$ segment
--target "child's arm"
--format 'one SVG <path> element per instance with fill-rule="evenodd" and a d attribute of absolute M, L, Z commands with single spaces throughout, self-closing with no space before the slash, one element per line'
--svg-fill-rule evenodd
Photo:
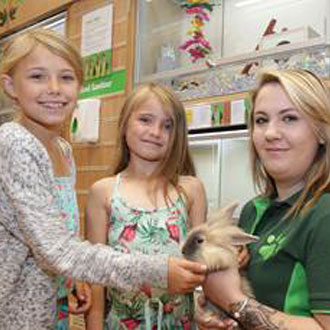
<path fill-rule="evenodd" d="M 207 201 L 206 194 L 203 183 L 199 179 L 195 177 L 189 176 L 190 177 L 185 177 L 183 186 L 188 195 L 188 199 L 187 203 L 188 207 L 188 223 L 190 228 L 197 226 L 201 224 L 206 221 L 207 209 Z"/>
<path fill-rule="evenodd" d="M 9 224 L 11 233 L 19 238 L 30 251 L 40 267 L 45 270 L 49 270 L 56 274 L 73 278 L 83 281 L 99 283 L 105 285 L 110 285 L 117 288 L 129 290 L 137 286 L 145 284 L 152 284 L 156 287 L 163 288 L 168 288 L 169 257 L 165 255 L 124 254 L 115 251 L 109 247 L 101 244 L 92 245 L 88 242 L 83 242 L 67 229 L 60 210 L 57 205 L 53 185 L 53 175 L 49 158 L 45 150 L 36 141 L 35 137 L 11 135 L 7 132 L 2 131 L 0 142 L 1 157 L 0 166 L 0 177 L 1 195 L 8 206 L 10 217 L 16 220 Z M 9 221 L 4 217 L 3 221 Z"/>
<path fill-rule="evenodd" d="M 90 309 L 92 296 L 91 287 L 89 283 L 85 282 L 80 282 L 76 281 L 74 285 L 74 288 L 71 294 L 69 301 L 69 307 L 68 309 L 69 313 L 74 314 L 81 314 L 85 313 Z M 73 299 L 71 298 L 74 297 Z"/>
<path fill-rule="evenodd" d="M 110 180 L 102 180 L 95 183 L 90 190 L 87 203 L 86 216 L 86 237 L 90 242 L 95 244 L 98 243 L 106 244 L 107 240 L 109 217 L 110 216 L 109 212 L 110 208 L 107 207 L 107 201 L 110 201 L 110 198 L 107 198 L 107 194 L 111 192 L 111 185 L 107 184 Z M 105 302 L 105 288 L 99 285 L 92 285 L 92 305 L 86 316 L 86 330 L 101 330 L 103 329 Z"/>

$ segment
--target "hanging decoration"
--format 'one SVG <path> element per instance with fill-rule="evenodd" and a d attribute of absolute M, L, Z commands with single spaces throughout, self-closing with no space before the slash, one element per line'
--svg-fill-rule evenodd
<path fill-rule="evenodd" d="M 212 49 L 210 43 L 207 39 L 205 35 L 204 29 L 205 23 L 210 20 L 210 14 L 213 10 L 213 6 L 215 6 L 216 2 L 209 0 L 185 0 L 183 1 L 175 0 L 181 7 L 185 9 L 186 14 L 192 17 L 190 21 L 191 26 L 187 32 L 187 35 L 191 37 L 183 43 L 179 48 L 184 51 L 188 52 L 191 60 L 193 63 L 202 58 L 207 57 L 211 53 Z"/>

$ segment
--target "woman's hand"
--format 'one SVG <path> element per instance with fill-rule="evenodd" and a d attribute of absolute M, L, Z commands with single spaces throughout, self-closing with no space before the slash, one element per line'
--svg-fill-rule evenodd
<path fill-rule="evenodd" d="M 84 282 L 76 282 L 75 285 L 75 289 L 73 292 L 73 296 L 75 297 L 76 303 L 72 304 L 73 303 L 69 303 L 69 307 L 68 309 L 69 313 L 74 314 L 81 314 L 86 312 L 90 309 L 92 301 L 92 293 L 91 288 L 89 284 Z"/>
<path fill-rule="evenodd" d="M 239 269 L 246 269 L 249 263 L 250 259 L 250 255 L 247 247 L 243 245 L 238 248 L 238 259 Z"/>
<path fill-rule="evenodd" d="M 228 318 L 224 318 L 220 319 L 221 318 L 211 312 L 206 310 L 207 302 L 204 293 L 199 293 L 195 301 L 195 317 L 199 330 L 233 330 L 235 323 L 232 319 Z"/>
<path fill-rule="evenodd" d="M 226 270 L 210 273 L 207 277 L 203 285 L 203 289 L 206 296 L 210 301 L 219 307 L 227 311 L 229 310 L 229 306 L 233 303 L 239 301 L 244 300 L 248 298 L 241 290 L 241 285 L 240 276 L 236 268 L 230 268 Z"/>
<path fill-rule="evenodd" d="M 193 291 L 195 287 L 200 285 L 204 282 L 206 274 L 207 269 L 206 265 L 186 260 L 173 257 L 170 257 L 168 267 L 168 292 L 171 294 L 184 294 Z"/>

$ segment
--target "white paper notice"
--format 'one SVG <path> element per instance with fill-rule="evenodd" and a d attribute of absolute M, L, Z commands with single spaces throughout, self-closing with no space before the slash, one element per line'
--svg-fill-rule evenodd
<path fill-rule="evenodd" d="M 212 122 L 211 115 L 211 106 L 210 104 L 206 104 L 204 105 L 196 105 L 189 108 L 191 118 L 188 124 L 189 129 L 195 128 L 210 127 Z"/>
<path fill-rule="evenodd" d="M 103 7 L 83 15 L 82 22 L 82 32 L 81 51 L 82 57 L 86 56 L 103 51 L 110 49 L 112 45 L 112 30 L 113 10 L 113 6 L 111 3 L 110 5 Z"/>
<path fill-rule="evenodd" d="M 244 99 L 240 99 L 242 100 L 237 100 L 231 101 L 231 125 L 240 124 L 244 124 L 245 122 L 245 113 L 246 109 L 245 108 L 245 104 Z"/>

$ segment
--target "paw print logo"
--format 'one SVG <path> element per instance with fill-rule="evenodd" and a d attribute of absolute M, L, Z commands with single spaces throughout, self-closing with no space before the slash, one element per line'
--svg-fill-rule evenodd
<path fill-rule="evenodd" d="M 283 234 L 278 234 L 280 235 L 276 236 L 272 234 L 267 237 L 267 238 L 265 243 L 260 247 L 258 252 L 261 256 L 264 261 L 268 260 L 271 257 L 277 253 L 283 245 L 287 237 Z"/>

